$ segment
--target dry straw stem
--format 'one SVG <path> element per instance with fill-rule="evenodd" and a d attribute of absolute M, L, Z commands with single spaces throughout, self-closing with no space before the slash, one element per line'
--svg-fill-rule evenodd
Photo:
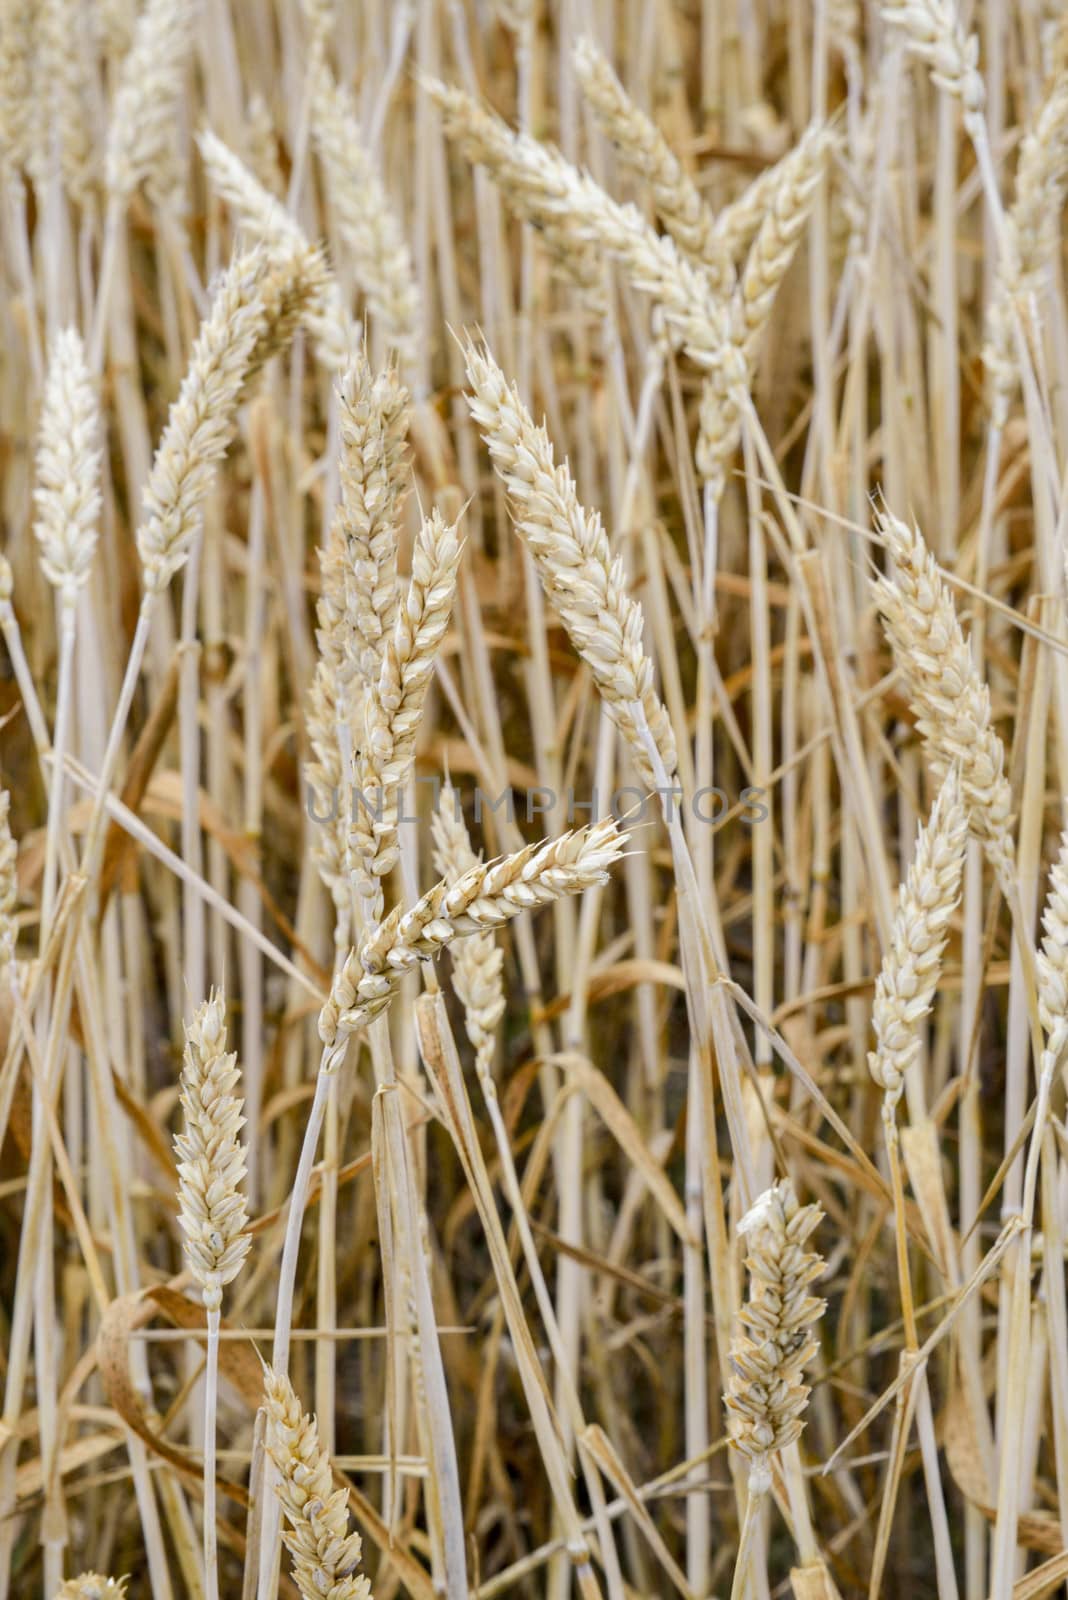
<path fill-rule="evenodd" d="M 577 650 L 590 669 L 612 719 L 626 739 L 642 778 L 652 787 L 657 783 L 635 708 L 639 706 L 668 777 L 676 771 L 676 748 L 668 715 L 654 687 L 652 663 L 644 652 L 642 607 L 629 595 L 622 558 L 612 558 L 600 515 L 581 506 L 567 462 L 557 466 L 546 429 L 535 426 L 514 385 L 509 385 L 491 355 L 468 339 L 463 349 L 471 391 L 469 405 L 505 486 L 516 525 L 533 556 L 541 582 Z"/>
<path fill-rule="evenodd" d="M 954 766 L 947 774 L 927 822 L 920 828 L 914 857 L 900 891 L 889 942 L 877 981 L 872 1018 L 877 1047 L 868 1056 L 869 1071 L 884 1093 L 884 1102 L 891 1112 L 899 1103 L 908 1072 L 918 1058 L 921 1046 L 919 1026 L 930 1011 L 939 976 L 951 918 L 960 898 L 968 820 L 962 801 L 958 769 Z"/>
<path fill-rule="evenodd" d="M 105 159 L 105 177 L 109 195 L 120 200 L 127 198 L 140 183 L 169 161 L 187 60 L 192 47 L 197 8 L 194 0 L 147 0 L 137 20 L 132 45 L 123 62 L 108 129 Z"/>
<path fill-rule="evenodd" d="M 980 678 L 957 615 L 951 592 L 917 527 L 912 528 L 886 510 L 877 514 L 877 528 L 895 565 L 893 575 L 876 578 L 873 591 L 935 775 L 942 781 L 955 763 L 959 766 L 962 796 L 971 830 L 981 841 L 1005 891 L 1012 894 L 1014 856 L 1011 791 L 1005 773 L 1004 745 L 992 724 L 989 690 Z"/>
<path fill-rule="evenodd" d="M 933 82 L 960 100 L 965 113 L 977 114 L 982 111 L 985 99 L 983 83 L 978 69 L 979 43 L 977 35 L 965 32 L 954 0 L 881 0 L 880 11 L 883 20 L 904 33 L 910 50 L 930 67 Z"/>
<path fill-rule="evenodd" d="M 506 1010 L 503 980 L 503 952 L 490 930 L 459 941 L 452 948 L 453 986 L 464 1010 L 465 1031 L 476 1053 L 476 1069 L 486 1079 L 492 1070 L 497 1028 Z M 432 822 L 434 842 L 434 868 L 442 880 L 454 881 L 479 865 L 480 859 L 474 852 L 455 790 L 447 780 L 442 786 L 439 805 Z"/>
<path fill-rule="evenodd" d="M 101 500 L 99 484 L 101 463 L 100 426 L 98 408 L 81 337 L 75 328 L 65 328 L 55 338 L 49 360 L 36 459 L 35 519 L 34 530 L 41 549 L 41 564 L 47 578 L 69 600 L 87 580 L 96 543 Z"/>
<path fill-rule="evenodd" d="M 124 1600 L 128 1581 L 125 1577 L 117 1580 L 92 1571 L 87 1571 L 76 1577 L 66 1580 L 56 1592 L 53 1600 Z"/>
<path fill-rule="evenodd" d="M 305 1415 L 287 1377 L 265 1368 L 266 1449 L 281 1478 L 275 1489 L 290 1530 L 283 1538 L 293 1560 L 293 1576 L 304 1600 L 369 1600 L 371 1589 L 366 1577 L 357 1573 L 362 1551 L 361 1536 L 349 1526 L 347 1490 L 334 1487 L 330 1460 L 320 1444 L 315 1419 Z"/>
<path fill-rule="evenodd" d="M 179 1173 L 179 1221 L 185 1236 L 185 1252 L 192 1275 L 202 1291 L 204 1306 L 210 1311 L 220 1308 L 223 1288 L 238 1275 L 252 1242 L 246 1231 L 247 1207 L 241 1187 L 245 1174 L 245 1153 L 237 1135 L 244 1124 L 242 1099 L 233 1093 L 240 1077 L 235 1053 L 226 1053 L 225 1002 L 221 993 L 213 991 L 186 1029 L 185 1063 L 181 1078 L 181 1104 L 184 1115 L 184 1131 L 174 1141 Z"/>
<path fill-rule="evenodd" d="M 380 676 L 364 697 L 362 739 L 355 766 L 357 792 L 353 809 L 350 845 L 359 891 L 380 904 L 381 881 L 398 860 L 398 800 L 414 766 L 416 740 L 437 655 L 451 615 L 462 547 L 454 524 L 447 524 L 437 509 L 422 524 L 414 546 L 412 572 L 404 605 L 398 611 L 391 636 L 387 641 Z"/>
<path fill-rule="evenodd" d="M 823 1217 L 818 1205 L 800 1206 L 790 1180 L 783 1180 L 762 1194 L 739 1223 L 739 1232 L 747 1239 L 751 1297 L 738 1314 L 744 1330 L 732 1343 L 730 1354 L 731 1375 L 725 1402 L 731 1443 L 750 1463 L 750 1493 L 757 1496 L 770 1488 L 769 1456 L 799 1438 L 810 1391 L 803 1381 L 803 1370 L 819 1349 L 811 1328 L 823 1314 L 826 1302 L 807 1293 L 824 1269 L 822 1257 L 803 1248 Z"/>
<path fill-rule="evenodd" d="M 310 257 L 312 248 L 306 234 L 285 207 L 224 142 L 210 130 L 204 130 L 196 137 L 208 180 L 214 192 L 224 201 L 251 239 L 262 242 L 275 260 Z M 322 282 L 311 286 L 303 319 L 314 340 L 322 363 L 332 371 L 344 371 L 357 340 L 341 299 L 336 280 L 322 265 Z"/>
<path fill-rule="evenodd" d="M 322 166 L 329 203 L 339 235 L 351 259 L 356 279 L 389 344 L 396 351 L 403 366 L 410 366 L 417 359 L 421 334 L 420 304 L 411 255 L 387 192 L 362 144 L 359 120 L 347 89 L 337 83 L 324 63 L 316 73 L 311 102 L 312 134 Z"/>
<path fill-rule="evenodd" d="M 516 852 L 490 864 L 477 864 L 452 882 L 441 881 L 405 913 L 398 907 L 353 950 L 334 978 L 330 995 L 319 1016 L 319 1035 L 327 1049 L 332 1049 L 343 1036 L 368 1023 L 390 1004 L 405 974 L 421 960 L 432 959 L 457 938 L 491 931 L 521 913 L 606 882 L 609 870 L 621 856 L 625 840 L 611 817 L 592 826 Z"/>
<path fill-rule="evenodd" d="M 649 182 L 658 213 L 680 249 L 707 272 L 718 293 L 730 292 L 734 282 L 734 269 L 728 249 L 716 232 L 714 215 L 702 199 L 695 184 L 652 119 L 633 103 L 609 62 L 591 39 L 585 36 L 577 42 L 573 55 L 576 74 L 604 135 L 611 140 L 628 166 Z"/>

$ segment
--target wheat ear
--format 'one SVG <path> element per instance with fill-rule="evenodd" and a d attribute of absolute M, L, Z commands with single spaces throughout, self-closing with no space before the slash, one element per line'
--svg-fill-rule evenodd
<path fill-rule="evenodd" d="M 262 242 L 274 259 L 309 254 L 312 246 L 300 226 L 277 198 L 211 130 L 203 130 L 196 139 L 210 185 L 251 238 Z M 329 370 L 343 372 L 359 339 L 346 311 L 334 276 L 324 271 L 322 283 L 311 291 L 303 319 L 316 345 L 320 360 Z"/>
<path fill-rule="evenodd" d="M 509 385 L 491 355 L 468 341 L 463 348 L 471 391 L 467 402 L 488 445 L 495 466 L 508 491 L 512 516 L 534 559 L 543 586 L 580 655 L 588 664 L 610 715 L 629 744 L 643 779 L 653 788 L 657 780 L 645 746 L 639 708 L 669 777 L 676 770 L 676 749 L 668 715 L 654 688 L 652 665 L 642 646 L 643 619 L 640 605 L 629 595 L 622 559 L 612 557 L 600 516 L 582 507 L 566 462 L 557 467 L 546 429 L 535 426 L 514 385 Z"/>
<path fill-rule="evenodd" d="M 17 846 L 12 835 L 9 822 L 10 796 L 6 790 L 0 792 L 0 970 L 6 975 L 14 963 L 17 940 L 16 910 L 17 898 Z"/>
<path fill-rule="evenodd" d="M 881 0 L 879 10 L 884 21 L 904 33 L 910 51 L 929 66 L 933 82 L 961 100 L 965 113 L 981 113 L 985 99 L 984 86 L 978 70 L 979 43 L 977 35 L 965 32 L 954 0 Z"/>
<path fill-rule="evenodd" d="M 492 930 L 459 940 L 452 948 L 453 986 L 464 1010 L 465 1030 L 475 1052 L 477 1073 L 484 1082 L 491 1076 L 497 1029 L 506 1007 L 502 977 L 503 953 Z M 432 820 L 434 844 L 434 868 L 442 880 L 454 881 L 481 864 L 474 851 L 459 805 L 459 798 L 448 780 L 442 786 L 438 807 Z"/>
<path fill-rule="evenodd" d="M 341 799 L 343 784 L 342 758 L 338 737 L 340 706 L 335 669 L 331 661 L 319 659 L 308 694 L 305 720 L 313 757 L 304 768 L 315 825 L 312 855 L 323 882 L 332 898 L 339 926 L 343 925 L 350 901 L 346 862 L 347 834 Z"/>
<path fill-rule="evenodd" d="M 94 146 L 90 110 L 90 69 L 92 43 L 86 23 L 86 12 L 79 0 L 40 0 L 37 28 L 37 88 L 35 97 L 43 112 L 36 148 L 35 177 L 44 182 L 57 171 L 70 194 L 80 205 L 88 201 L 94 174 Z"/>
<path fill-rule="evenodd" d="M 240 1078 L 235 1054 L 226 1052 L 225 1003 L 223 994 L 213 991 L 186 1029 L 185 1062 L 181 1078 L 181 1102 L 185 1125 L 174 1141 L 179 1177 L 179 1222 L 185 1236 L 184 1249 L 191 1274 L 200 1288 L 207 1315 L 208 1339 L 205 1384 L 204 1507 L 203 1515 L 204 1565 L 208 1600 L 218 1600 L 215 1479 L 219 1327 L 223 1287 L 238 1275 L 250 1248 L 246 1200 L 241 1187 L 246 1171 L 244 1150 L 238 1136 L 244 1123 L 242 1099 L 233 1092 Z"/>
<path fill-rule="evenodd" d="M 987 320 L 987 337 L 982 356 L 991 381 L 993 421 L 1003 428 L 1017 380 L 1018 363 L 1015 339 L 1016 311 L 1030 312 L 1029 300 L 1039 292 L 1044 274 L 1053 260 L 1058 236 L 1057 220 L 1063 209 L 1068 173 L 1068 76 L 1062 73 L 1053 79 L 1039 109 L 1035 122 L 1024 138 L 1017 166 L 1015 200 L 1006 220 Z"/>
<path fill-rule="evenodd" d="M 81 337 L 75 328 L 66 328 L 57 333 L 49 359 L 36 460 L 35 519 L 34 530 L 40 546 L 42 567 L 48 580 L 70 601 L 87 580 L 96 543 L 101 502 L 99 483 L 101 460 L 99 412 Z"/>
<path fill-rule="evenodd" d="M 279 1474 L 276 1493 L 291 1531 L 283 1537 L 293 1559 L 293 1575 L 303 1600 L 370 1600 L 371 1590 L 366 1576 L 357 1573 L 363 1547 L 359 1533 L 350 1528 L 345 1488 L 335 1489 L 329 1458 L 320 1445 L 315 1419 L 304 1415 L 287 1376 L 265 1369 L 266 1450 Z"/>
<path fill-rule="evenodd" d="M 531 845 L 494 863 L 476 865 L 453 882 L 441 881 L 406 912 L 396 907 L 377 928 L 371 928 L 340 968 L 319 1017 L 319 1035 L 328 1051 L 337 1052 L 348 1034 L 372 1020 L 389 1006 L 406 972 L 422 960 L 432 959 L 457 938 L 484 933 L 526 911 L 605 882 L 610 868 L 621 856 L 624 840 L 610 817 L 589 828 L 567 834 L 537 846 Z"/>
<path fill-rule="evenodd" d="M 959 765 L 962 796 L 971 831 L 980 839 L 1006 893 L 1011 895 L 1015 854 L 1011 829 L 1012 796 L 1005 774 L 1005 748 L 992 724 L 989 691 L 981 680 L 963 632 L 948 585 L 919 531 L 885 511 L 877 515 L 877 527 L 895 564 L 894 576 L 881 576 L 874 582 L 874 594 L 936 776 L 942 781 L 954 763 Z"/>
<path fill-rule="evenodd" d="M 811 212 L 815 193 L 823 175 L 832 141 L 827 125 L 818 123 L 807 128 L 795 148 L 777 165 L 775 182 L 767 197 L 765 212 L 748 255 L 732 307 L 732 321 L 735 340 L 740 343 L 751 366 L 776 293 L 790 265 Z"/>
<path fill-rule="evenodd" d="M 345 595 L 349 643 L 345 651 L 344 675 L 370 685 L 377 683 L 397 613 L 397 552 L 409 479 L 406 448 L 409 417 L 408 394 L 391 366 L 375 373 L 361 354 L 346 370 L 339 392 L 340 461 L 340 498 L 334 525 L 345 544 Z"/>
<path fill-rule="evenodd" d="M 453 607 L 462 546 L 455 530 L 436 509 L 422 524 L 413 549 L 412 571 L 405 603 L 398 611 L 391 636 L 387 640 L 380 676 L 364 696 L 361 742 L 355 766 L 356 791 L 351 822 L 350 849 L 359 891 L 372 902 L 371 922 L 379 922 L 382 910 L 382 880 L 398 859 L 398 802 L 413 767 L 416 741 L 431 676 Z"/>
<path fill-rule="evenodd" d="M 783 1180 L 761 1194 L 737 1226 L 748 1244 L 749 1298 L 738 1314 L 742 1329 L 733 1339 L 729 1354 L 730 1375 L 725 1400 L 730 1444 L 749 1461 L 748 1497 L 730 1599 L 741 1600 L 745 1593 L 758 1505 L 772 1484 L 770 1456 L 794 1443 L 802 1431 L 810 1391 L 804 1380 L 804 1369 L 819 1349 L 812 1329 L 825 1310 L 825 1302 L 807 1292 L 825 1268 L 821 1256 L 804 1248 L 823 1216 L 817 1205 L 799 1206 L 791 1181 Z"/>
<path fill-rule="evenodd" d="M 115 1579 L 92 1571 L 87 1571 L 76 1577 L 65 1581 L 55 1593 L 54 1600 L 124 1600 L 127 1588 L 128 1578 Z"/>
<path fill-rule="evenodd" d="M 650 296 L 657 307 L 662 335 L 707 370 L 732 362 L 727 314 L 705 271 L 686 260 L 671 241 L 651 228 L 634 205 L 617 203 L 595 182 L 549 148 L 526 135 L 515 133 L 500 119 L 459 90 L 429 81 L 424 85 L 442 108 L 445 132 L 459 144 L 470 160 L 486 165 L 507 204 L 522 217 L 536 224 L 580 281 L 597 284 L 602 254 L 611 255 L 634 286 Z"/>
<path fill-rule="evenodd" d="M 416 360 L 421 340 L 420 302 L 411 255 L 386 190 L 362 144 L 358 115 L 349 95 L 321 62 L 315 78 L 311 109 L 313 139 L 322 165 L 328 199 L 339 234 L 352 259 L 356 278 L 375 317 L 379 319 L 388 344 L 396 350 L 403 365 L 409 366 Z"/>
<path fill-rule="evenodd" d="M 0 150 L 0 169 L 6 177 L 24 164 L 29 155 L 33 132 L 33 79 L 35 0 L 4 0 L 0 15 Z"/>
<path fill-rule="evenodd" d="M 192 47 L 196 6 L 193 0 L 147 0 L 137 20 L 132 45 L 123 62 L 108 129 L 105 157 L 106 186 L 110 197 L 124 201 L 142 181 L 167 160 L 176 121 L 176 109 L 181 96 L 186 63 Z"/>
<path fill-rule="evenodd" d="M 819 1348 L 811 1329 L 825 1310 L 825 1302 L 806 1292 L 824 1271 L 822 1257 L 803 1248 L 823 1217 L 817 1205 L 800 1206 L 790 1180 L 783 1180 L 761 1195 L 737 1226 L 749 1245 L 746 1263 L 750 1276 L 750 1297 L 738 1316 L 744 1330 L 735 1337 L 730 1350 L 731 1375 L 725 1401 L 731 1443 L 750 1463 L 750 1488 L 755 1492 L 766 1492 L 770 1485 L 769 1455 L 784 1449 L 799 1437 L 810 1391 L 803 1381 L 804 1369 Z"/>
<path fill-rule="evenodd" d="M 315 251 L 296 251 L 273 261 L 263 246 L 237 255 L 226 270 L 195 343 L 179 395 L 173 403 L 144 493 L 144 517 L 136 536 L 147 590 L 163 590 L 186 560 L 201 523 L 202 509 L 218 462 L 225 454 L 235 430 L 237 408 L 245 387 L 266 358 L 284 342 L 308 301 L 322 286 L 322 261 Z"/>
<path fill-rule="evenodd" d="M 907 1073 L 920 1054 L 919 1026 L 930 1010 L 937 985 L 950 921 L 960 897 L 967 827 L 958 769 L 953 766 L 945 778 L 927 823 L 920 828 L 915 854 L 900 892 L 890 938 L 877 981 L 872 1018 L 877 1047 L 868 1056 L 869 1071 L 883 1092 L 885 1110 L 892 1116 L 901 1098 Z"/>
<path fill-rule="evenodd" d="M 726 293 L 734 286 L 734 271 L 729 252 L 716 232 L 714 216 L 655 123 L 633 103 L 608 61 L 589 37 L 577 41 L 573 54 L 576 75 L 603 133 L 611 140 L 628 166 L 650 184 L 658 213 L 680 249 L 707 272 L 717 292 Z"/>

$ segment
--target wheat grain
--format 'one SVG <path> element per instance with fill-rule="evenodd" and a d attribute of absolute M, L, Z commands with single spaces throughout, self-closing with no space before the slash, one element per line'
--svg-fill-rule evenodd
<path fill-rule="evenodd" d="M 819 1347 L 811 1330 L 825 1310 L 825 1302 L 806 1292 L 824 1271 L 822 1257 L 803 1248 L 823 1216 L 817 1205 L 799 1206 L 792 1184 L 786 1179 L 762 1194 L 739 1224 L 739 1231 L 747 1239 L 750 1298 L 738 1315 L 744 1331 L 733 1340 L 730 1352 L 731 1375 L 725 1401 L 731 1442 L 750 1462 L 750 1493 L 756 1495 L 770 1488 L 769 1455 L 782 1450 L 799 1437 L 810 1391 L 803 1381 L 803 1371 Z"/>
<path fill-rule="evenodd" d="M 951 917 L 959 901 L 968 821 L 961 799 L 957 768 L 951 768 L 940 790 L 928 821 L 919 831 L 915 855 L 900 890 L 891 935 L 876 985 L 872 1020 L 877 1043 L 867 1059 L 871 1075 L 884 1092 L 884 1101 L 892 1111 L 900 1101 L 906 1074 L 920 1054 L 919 1024 L 930 1011 L 939 976 Z"/>
<path fill-rule="evenodd" d="M 237 1135 L 244 1124 L 242 1099 L 232 1092 L 240 1080 L 236 1054 L 226 1053 L 225 1002 L 221 993 L 213 991 L 186 1029 L 185 1063 L 181 1079 L 181 1103 L 184 1114 L 184 1130 L 174 1141 L 179 1173 L 179 1221 L 185 1236 L 185 1251 L 191 1273 L 202 1291 L 204 1305 L 210 1312 L 221 1305 L 222 1289 L 239 1274 L 252 1240 L 246 1232 L 247 1206 L 241 1187 L 245 1172 L 245 1153 Z"/>
<path fill-rule="evenodd" d="M 1013 879 L 1012 796 L 1005 774 L 1005 749 L 992 724 L 989 691 L 981 680 L 963 634 L 950 591 L 920 532 L 883 510 L 877 517 L 877 527 L 895 564 L 894 576 L 878 578 L 872 587 L 936 777 L 943 782 L 953 764 L 959 764 L 962 795 L 971 830 L 982 842 L 1004 888 L 1009 889 Z"/>
<path fill-rule="evenodd" d="M 291 1530 L 284 1539 L 293 1559 L 293 1574 L 300 1593 L 308 1600 L 370 1600 L 371 1590 L 366 1576 L 356 1574 L 363 1548 L 359 1533 L 350 1529 L 345 1488 L 334 1489 L 330 1461 L 320 1444 L 316 1422 L 303 1413 L 288 1378 L 265 1368 L 266 1449 L 280 1476 L 276 1492 Z"/>
<path fill-rule="evenodd" d="M 645 747 L 638 709 L 655 743 L 667 775 L 676 769 L 675 744 L 668 715 L 654 688 L 652 665 L 642 645 L 643 620 L 641 609 L 628 592 L 622 559 L 612 558 L 601 518 L 581 505 L 567 464 L 555 465 L 552 446 L 545 429 L 534 424 L 514 385 L 510 386 L 490 354 L 468 341 L 463 349 L 471 391 L 469 405 L 508 492 L 516 526 L 531 551 L 543 585 L 580 655 L 588 664 L 608 710 L 630 746 L 641 775 L 653 787 L 657 781 Z"/>
<path fill-rule="evenodd" d="M 66 328 L 56 336 L 49 360 L 36 461 L 37 484 L 33 495 L 37 514 L 34 529 L 41 548 L 41 565 L 49 581 L 70 601 L 87 580 L 96 544 L 101 501 L 99 483 L 102 456 L 98 408 L 80 336 L 75 328 Z"/>

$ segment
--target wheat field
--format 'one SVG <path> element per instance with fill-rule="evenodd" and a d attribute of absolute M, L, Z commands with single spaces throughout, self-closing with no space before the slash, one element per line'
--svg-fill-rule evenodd
<path fill-rule="evenodd" d="M 580 1599 L 1037 1600 L 1068 1585 L 1068 307 L 1061 230 L 1068 173 L 1068 13 L 1046 0 L 121 0 L 0 0 L 0 1600 Z"/>

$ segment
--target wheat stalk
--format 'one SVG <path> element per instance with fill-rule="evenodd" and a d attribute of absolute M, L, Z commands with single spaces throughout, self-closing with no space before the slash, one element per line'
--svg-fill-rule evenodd
<path fill-rule="evenodd" d="M 301 1595 L 307 1600 L 368 1600 L 372 1591 L 366 1576 L 357 1573 L 362 1551 L 361 1535 L 349 1526 L 346 1489 L 334 1489 L 330 1460 L 320 1444 L 315 1419 L 304 1415 L 287 1376 L 265 1368 L 266 1449 L 278 1472 L 277 1495 L 290 1528 L 284 1539 L 293 1559 L 293 1575 Z"/>
<path fill-rule="evenodd" d="M 989 691 L 981 681 L 959 621 L 950 591 L 919 530 L 883 510 L 877 517 L 878 530 L 894 562 L 894 576 L 875 579 L 873 590 L 935 774 L 943 782 L 951 766 L 959 764 L 962 797 L 972 832 L 980 838 L 1003 886 L 1011 893 L 1015 854 L 1011 830 L 1012 796 L 1005 774 L 1005 749 L 992 724 Z"/>
<path fill-rule="evenodd" d="M 495 466 L 508 491 L 513 518 L 534 559 L 543 586 L 577 650 L 589 666 L 609 713 L 628 742 L 642 778 L 653 788 L 657 778 L 645 746 L 638 706 L 669 778 L 676 770 L 676 750 L 670 720 L 654 688 L 652 664 L 642 648 L 643 619 L 640 605 L 629 595 L 622 559 L 612 557 L 600 515 L 581 506 L 566 462 L 557 467 L 546 429 L 535 426 L 514 385 L 509 385 L 491 355 L 467 340 L 463 351 L 471 390 L 468 403 L 488 445 Z"/>

